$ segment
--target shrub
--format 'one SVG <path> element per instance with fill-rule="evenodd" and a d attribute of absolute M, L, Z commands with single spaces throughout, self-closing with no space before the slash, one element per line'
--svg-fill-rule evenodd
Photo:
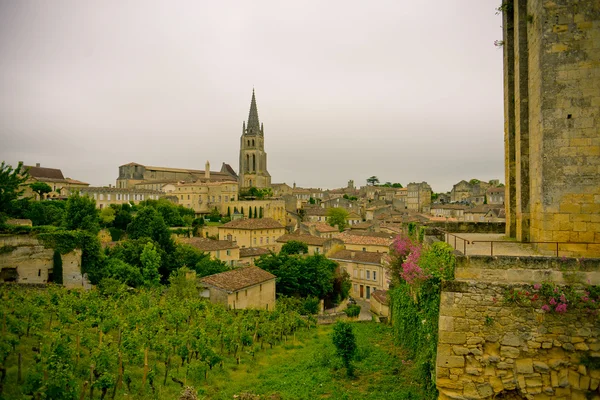
<path fill-rule="evenodd" d="M 344 311 L 344 314 L 345 312 L 347 316 L 351 318 L 356 317 L 360 314 L 361 308 L 360 306 L 356 304 L 351 304 L 353 305 L 349 305 Z"/>

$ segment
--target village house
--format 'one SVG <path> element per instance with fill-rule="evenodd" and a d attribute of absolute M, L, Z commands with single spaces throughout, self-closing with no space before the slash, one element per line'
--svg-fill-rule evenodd
<path fill-rule="evenodd" d="M 503 222 L 505 215 L 503 211 L 505 209 L 496 205 L 481 205 L 468 209 L 466 209 L 464 213 L 464 221 L 469 222 Z"/>
<path fill-rule="evenodd" d="M 323 238 L 333 238 L 339 234 L 339 228 L 333 227 L 326 223 L 320 222 L 305 222 L 299 225 L 299 230 L 303 233 L 305 233 Z"/>
<path fill-rule="evenodd" d="M 238 182 L 234 180 L 213 181 L 207 180 L 196 180 L 198 181 L 187 183 L 176 183 L 174 194 L 177 199 L 177 203 L 183 207 L 192 209 L 197 215 L 208 214 L 215 208 L 223 215 L 223 209 L 227 210 L 230 203 L 236 201 L 238 194 Z"/>
<path fill-rule="evenodd" d="M 252 217 L 263 218 L 269 218 L 275 220 L 284 226 L 287 224 L 287 215 L 285 201 L 283 200 L 269 199 L 263 200 L 243 200 L 231 201 L 227 204 L 222 202 L 220 212 L 223 215 L 233 215 L 236 211 L 240 214 L 247 218 L 250 218 L 249 214 L 252 210 Z"/>
<path fill-rule="evenodd" d="M 353 211 L 351 213 L 350 211 L 348 215 L 346 218 L 347 223 L 349 226 L 353 226 L 361 223 L 362 221 L 362 219 L 360 215 Z"/>
<path fill-rule="evenodd" d="M 463 220 L 466 207 L 458 204 L 440 204 L 436 203 L 431 205 L 431 210 L 430 212 L 432 216 L 453 219 L 457 221 Z"/>
<path fill-rule="evenodd" d="M 255 265 L 254 262 L 257 258 L 271 253 L 271 251 L 265 248 L 253 247 L 249 248 L 240 248 L 239 251 L 240 256 L 239 265 L 248 266 Z"/>
<path fill-rule="evenodd" d="M 307 205 L 304 209 L 304 220 L 308 222 L 327 222 L 327 209 L 316 206 L 311 207 Z"/>
<path fill-rule="evenodd" d="M 286 234 L 276 240 L 282 245 L 290 241 L 296 241 L 304 243 L 308 246 L 308 255 L 321 254 L 326 254 L 334 246 L 339 245 L 343 246 L 343 242 L 341 240 L 337 239 L 324 238 L 306 234 L 295 233 L 291 234 Z"/>
<path fill-rule="evenodd" d="M 506 187 L 503 186 L 499 187 L 491 187 L 487 189 L 486 194 L 487 200 L 487 204 L 494 205 L 504 205 L 505 199 L 505 188 Z"/>
<path fill-rule="evenodd" d="M 262 218 L 256 219 L 240 219 L 231 221 L 223 225 L 218 227 L 219 231 L 219 238 L 222 240 L 234 241 L 242 248 L 249 247 L 262 247 L 275 252 L 279 251 L 279 245 L 275 240 L 285 234 L 285 227 L 274 219 L 268 218 Z"/>
<path fill-rule="evenodd" d="M 273 192 L 273 196 L 276 197 L 280 197 L 286 195 L 292 195 L 292 187 L 291 187 L 285 183 L 272 183 L 271 186 Z"/>
<path fill-rule="evenodd" d="M 204 277 L 199 280 L 199 283 L 202 288 L 201 295 L 203 297 L 209 298 L 212 303 L 222 304 L 231 309 L 258 309 L 273 310 L 275 305 L 275 287 L 276 276 L 255 266 L 249 266 L 240 268 L 225 272 Z"/>
<path fill-rule="evenodd" d="M 421 213 L 428 213 L 430 209 L 432 191 L 430 186 L 425 182 L 419 183 L 409 183 L 407 186 L 407 209 L 414 211 Z"/>
<path fill-rule="evenodd" d="M 393 243 L 395 235 L 382 232 L 377 233 L 373 232 L 355 232 L 351 231 L 345 231 L 337 235 L 336 238 L 342 240 L 347 250 L 385 253 L 389 253 L 391 244 Z"/>
<path fill-rule="evenodd" d="M 351 295 L 353 297 L 370 300 L 372 292 L 378 290 L 387 290 L 390 284 L 389 263 L 390 259 L 388 255 L 380 252 L 360 251 L 345 249 L 336 252 L 328 256 L 328 258 L 339 263 L 340 271 L 348 273 L 352 284 Z"/>
<path fill-rule="evenodd" d="M 194 237 L 190 238 L 182 238 L 178 239 L 178 242 L 189 245 L 203 252 L 210 254 L 211 258 L 225 262 L 228 266 L 233 267 L 238 265 L 240 260 L 240 250 L 236 243 L 225 240 L 215 240 L 199 237 Z"/>
<path fill-rule="evenodd" d="M 29 175 L 28 179 L 21 187 L 24 191 L 21 197 L 28 197 L 40 200 L 39 195 L 33 191 L 29 185 L 38 182 L 47 184 L 53 191 L 44 195 L 44 199 L 63 199 L 69 196 L 71 188 L 79 188 L 88 187 L 90 184 L 69 178 L 65 178 L 61 170 L 54 168 L 41 167 L 40 163 L 38 163 L 34 166 L 23 165 L 21 171 L 26 171 Z"/>

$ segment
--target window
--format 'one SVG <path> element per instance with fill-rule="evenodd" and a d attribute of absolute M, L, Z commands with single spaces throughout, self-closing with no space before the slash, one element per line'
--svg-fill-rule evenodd
<path fill-rule="evenodd" d="M 263 237 L 261 237 L 260 239 L 260 243 L 262 246 L 263 242 Z"/>
<path fill-rule="evenodd" d="M 253 239 L 254 245 L 256 245 L 256 238 Z"/>
<path fill-rule="evenodd" d="M 369 281 L 370 277 L 370 270 L 367 270 L 366 273 L 366 279 L 368 279 Z"/>
<path fill-rule="evenodd" d="M 376 271 L 373 271 L 373 280 L 376 281 L 377 280 L 376 277 Z"/>
<path fill-rule="evenodd" d="M 358 276 L 358 272 L 355 268 L 353 272 L 354 272 L 354 278 L 357 278 Z"/>
<path fill-rule="evenodd" d="M 260 284 L 259 287 L 259 291 L 262 292 L 262 284 Z"/>
<path fill-rule="evenodd" d="M 363 246 L 362 251 L 366 251 L 366 248 L 364 247 Z"/>
<path fill-rule="evenodd" d="M 354 292 L 357 293 L 358 293 L 358 285 L 356 284 L 354 284 Z"/>
<path fill-rule="evenodd" d="M 111 199 L 111 194 L 107 194 L 107 200 L 110 201 Z"/>
<path fill-rule="evenodd" d="M 219 194 L 218 199 L 218 201 L 221 202 L 221 197 Z"/>
<path fill-rule="evenodd" d="M 266 243 L 269 244 L 269 237 L 266 237 Z"/>
<path fill-rule="evenodd" d="M 231 254 L 231 250 L 227 249 L 229 250 L 226 250 L 226 253 L 229 257 Z"/>
<path fill-rule="evenodd" d="M 239 292 L 236 292 L 236 300 L 240 299 L 239 298 Z"/>
<path fill-rule="evenodd" d="M 366 298 L 369 299 L 370 299 L 371 289 L 371 287 L 370 286 L 366 286 Z"/>
<path fill-rule="evenodd" d="M 245 297 L 249 296 L 248 295 L 248 291 L 246 288 L 245 293 Z"/>

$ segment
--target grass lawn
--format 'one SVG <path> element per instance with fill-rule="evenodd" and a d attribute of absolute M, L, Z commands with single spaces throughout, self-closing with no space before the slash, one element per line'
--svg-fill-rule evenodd
<path fill-rule="evenodd" d="M 206 386 L 197 388 L 200 398 L 215 399 L 232 399 L 234 394 L 249 393 L 257 394 L 269 398 L 294 399 L 364 399 L 368 398 L 385 399 L 421 399 L 421 388 L 411 379 L 414 375 L 413 366 L 409 361 L 403 359 L 403 352 L 393 344 L 391 329 L 387 326 L 371 322 L 353 324 L 358 346 L 358 355 L 354 363 L 356 367 L 354 378 L 348 378 L 345 371 L 335 353 L 331 338 L 332 326 L 320 326 L 301 341 L 294 343 L 290 340 L 287 345 L 279 346 L 262 354 L 253 361 L 249 359 L 242 361 L 241 365 L 226 368 L 227 373 L 210 375 Z"/>

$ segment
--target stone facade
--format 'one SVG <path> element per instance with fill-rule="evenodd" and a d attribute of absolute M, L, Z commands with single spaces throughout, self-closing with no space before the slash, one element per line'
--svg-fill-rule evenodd
<path fill-rule="evenodd" d="M 252 97 L 247 126 L 243 124 L 242 135 L 240 139 L 239 176 L 239 184 L 241 189 L 247 189 L 251 187 L 264 188 L 271 188 L 271 177 L 267 170 L 267 155 L 264 149 L 264 126 L 260 124 L 258 116 L 255 94 L 253 89 Z"/>
<path fill-rule="evenodd" d="M 507 235 L 522 241 L 545 241 L 597 243 L 571 245 L 571 255 L 594 256 L 600 255 L 600 138 L 597 133 L 600 122 L 600 5 L 596 0 L 573 1 L 527 0 L 508 0 L 503 3 L 504 84 L 505 100 L 505 169 L 508 198 L 506 202 Z"/>
<path fill-rule="evenodd" d="M 566 260 L 538 257 L 459 257 L 454 281 L 444 282 L 441 295 L 436 380 L 441 399 L 481 399 L 504 398 L 549 399 L 576 399 L 599 398 L 600 369 L 587 368 L 581 360 L 585 356 L 600 357 L 600 319 L 582 310 L 570 308 L 565 314 L 547 313 L 540 309 L 540 305 L 505 301 L 507 289 L 532 290 L 533 284 L 548 281 L 560 284 L 600 283 L 600 259 L 581 260 L 571 259 Z"/>
<path fill-rule="evenodd" d="M 281 246 L 276 240 L 285 234 L 285 227 L 275 220 L 270 218 L 264 218 L 262 219 L 245 219 L 235 220 L 218 227 L 219 231 L 219 238 L 222 240 L 235 241 L 240 248 L 246 248 L 259 247 L 278 252 Z"/>
<path fill-rule="evenodd" d="M 54 250 L 43 246 L 35 237 L 24 235 L 17 236 L 0 236 L 0 281 L 12 281 L 25 284 L 45 284 L 52 281 L 53 263 Z M 62 256 L 63 278 L 63 285 L 68 288 L 89 288 L 90 284 L 81 273 L 81 250 L 77 249 Z"/>
<path fill-rule="evenodd" d="M 70 188 L 69 193 L 77 192 L 82 196 L 87 196 L 92 198 L 95 200 L 97 208 L 101 209 L 108 207 L 112 204 L 118 205 L 132 202 L 135 204 L 148 199 L 157 200 L 165 194 L 160 191 L 145 189 L 134 189 L 107 187 L 80 187 L 78 188 Z"/>
<path fill-rule="evenodd" d="M 177 198 L 177 203 L 187 208 L 192 208 L 197 215 L 209 213 L 216 207 L 221 214 L 227 213 L 227 208 L 231 203 L 236 201 L 238 194 L 238 182 L 234 180 L 212 181 L 207 181 L 200 180 L 190 183 L 179 183 L 175 185 L 175 189 L 171 194 Z"/>
<path fill-rule="evenodd" d="M 407 185 L 407 194 L 406 201 L 407 209 L 412 210 L 418 212 L 429 212 L 431 203 L 431 199 L 432 191 L 430 186 L 425 182 L 420 183 L 411 183 Z"/>

